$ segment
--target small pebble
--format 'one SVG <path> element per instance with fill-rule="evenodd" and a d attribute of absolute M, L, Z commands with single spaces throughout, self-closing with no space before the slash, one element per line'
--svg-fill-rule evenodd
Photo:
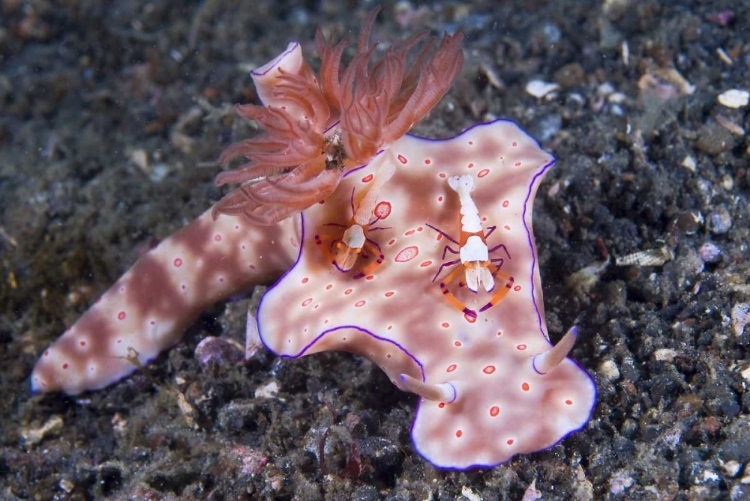
<path fill-rule="evenodd" d="M 683 160 L 681 165 L 686 168 L 692 172 L 696 172 L 697 163 L 694 157 L 687 155 Z"/>
<path fill-rule="evenodd" d="M 676 357 L 678 353 L 673 349 L 664 348 L 655 350 L 654 354 L 655 360 L 660 361 L 672 361 Z"/>
<path fill-rule="evenodd" d="M 233 364 L 238 364 L 244 361 L 245 357 L 245 348 L 236 341 L 231 339 L 210 336 L 203 339 L 196 348 L 195 352 L 195 356 L 202 366 L 213 365 L 222 365 L 226 363 Z"/>
<path fill-rule="evenodd" d="M 684 211 L 678 214 L 672 221 L 670 228 L 671 231 L 679 235 L 690 235 L 696 233 L 704 223 L 704 218 L 700 211 L 694 210 L 690 211 Z"/>
<path fill-rule="evenodd" d="M 547 116 L 541 119 L 535 128 L 536 136 L 541 143 L 546 143 L 555 137 L 559 132 L 563 124 L 563 117 L 556 113 Z"/>
<path fill-rule="evenodd" d="M 711 155 L 716 155 L 731 150 L 735 144 L 735 139 L 731 132 L 717 123 L 713 122 L 708 124 L 704 124 L 698 131 L 698 135 L 695 143 L 697 148 L 702 151 Z"/>
<path fill-rule="evenodd" d="M 279 389 L 279 384 L 275 381 L 271 381 L 271 382 L 263 386 L 256 389 L 255 394 L 255 398 L 274 398 L 277 396 Z"/>
<path fill-rule="evenodd" d="M 738 303 L 733 308 L 731 313 L 732 325 L 735 335 L 739 337 L 742 335 L 745 327 L 750 320 L 750 303 Z"/>
<path fill-rule="evenodd" d="M 577 63 L 570 63 L 560 68 L 554 75 L 554 80 L 564 88 L 570 88 L 580 86 L 585 81 L 586 73 L 584 69 Z"/>
<path fill-rule="evenodd" d="M 59 433 L 64 427 L 64 423 L 62 417 L 58 415 L 54 415 L 47 420 L 41 427 L 34 429 L 24 429 L 22 432 L 22 436 L 27 445 L 35 445 L 43 440 L 46 436 Z"/>
<path fill-rule="evenodd" d="M 75 486 L 75 485 L 71 480 L 64 478 L 62 479 L 61 479 L 59 483 L 59 487 L 64 491 L 69 494 L 74 490 Z"/>
<path fill-rule="evenodd" d="M 599 368 L 599 372 L 610 381 L 614 382 L 620 378 L 620 373 L 619 369 L 614 361 L 610 360 L 605 360 L 600 364 Z"/>
<path fill-rule="evenodd" d="M 729 213 L 725 209 L 721 209 L 711 213 L 706 217 L 706 224 L 709 231 L 715 234 L 724 234 L 732 227 L 732 219 Z"/>
<path fill-rule="evenodd" d="M 542 98 L 550 93 L 556 91 L 561 87 L 557 84 L 553 83 L 549 83 L 538 80 L 533 80 L 528 82 L 525 88 L 526 92 L 531 95 L 538 98 Z"/>
<path fill-rule="evenodd" d="M 718 97 L 718 102 L 724 106 L 731 108 L 738 108 L 747 106 L 750 101 L 750 93 L 746 90 L 732 89 L 722 93 Z"/>
<path fill-rule="evenodd" d="M 717 246 L 711 242 L 706 242 L 702 244 L 698 251 L 701 258 L 704 262 L 709 263 L 714 263 L 720 260 L 721 253 L 721 249 Z"/>
<path fill-rule="evenodd" d="M 725 473 L 730 477 L 734 477 L 738 474 L 740 470 L 742 465 L 738 462 L 734 460 L 731 460 L 721 465 Z"/>
<path fill-rule="evenodd" d="M 470 501 L 482 501 L 482 498 L 476 493 L 466 486 L 462 486 L 462 495 L 467 499 Z"/>
<path fill-rule="evenodd" d="M 520 501 L 536 501 L 542 499 L 542 493 L 536 488 L 535 483 L 535 479 L 533 479 L 531 483 L 526 490 L 523 497 Z"/>
<path fill-rule="evenodd" d="M 268 462 L 268 458 L 259 450 L 243 445 L 237 445 L 230 451 L 240 462 L 242 466 L 241 471 L 243 475 L 248 475 L 253 476 L 261 473 Z"/>

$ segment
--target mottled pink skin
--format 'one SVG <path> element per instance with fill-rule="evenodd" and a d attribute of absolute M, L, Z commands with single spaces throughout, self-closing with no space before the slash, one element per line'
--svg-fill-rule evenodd
<path fill-rule="evenodd" d="M 417 450 L 429 461 L 440 468 L 463 469 L 500 464 L 516 454 L 547 449 L 588 422 L 595 398 L 595 387 L 588 374 L 568 358 L 544 375 L 534 369 L 534 357 L 550 349 L 543 312 L 542 290 L 534 243 L 531 216 L 535 191 L 554 159 L 512 122 L 499 121 L 474 127 L 451 140 L 435 141 L 406 136 L 366 166 L 347 175 L 332 198 L 303 212 L 302 252 L 297 264 L 262 298 L 258 314 L 261 337 L 266 346 L 281 356 L 294 357 L 330 350 L 354 352 L 370 359 L 389 375 L 394 384 L 402 388 L 401 373 L 433 385 L 448 385 L 450 396 L 444 401 L 421 400 L 411 433 Z M 490 226 L 497 227 L 487 239 L 488 248 L 503 243 L 508 251 L 497 250 L 489 257 L 504 257 L 500 270 L 515 278 L 512 290 L 496 305 L 472 319 L 450 304 L 433 278 L 445 261 L 457 259 L 455 254 L 443 252 L 447 244 L 457 251 L 459 247 L 426 225 L 431 224 L 457 239 L 460 231 L 459 199 L 446 180 L 455 175 L 473 175 L 475 185 L 472 195 L 487 233 Z M 373 212 L 383 218 L 371 226 L 370 238 L 378 244 L 386 259 L 369 277 L 354 279 L 374 257 L 363 258 L 346 274 L 334 267 L 316 243 L 315 235 L 341 235 L 343 228 L 351 217 L 350 198 L 353 191 L 355 207 L 367 190 L 380 161 L 398 163 L 396 174 L 384 187 Z M 473 293 L 454 280 L 450 290 L 474 312 L 487 302 L 491 293 Z M 442 279 L 454 268 L 446 267 L 439 273 Z M 496 277 L 496 288 L 508 282 Z"/>
<path fill-rule="evenodd" d="M 62 391 L 72 394 L 104 387 L 123 378 L 137 369 L 137 364 L 145 364 L 178 341 L 186 328 L 208 306 L 231 295 L 248 290 L 253 285 L 272 281 L 291 266 L 298 252 L 299 218 L 292 218 L 272 227 L 252 226 L 241 218 L 221 217 L 214 222 L 207 212 L 165 240 L 142 257 L 67 331 L 47 349 L 37 363 L 31 376 L 32 390 L 39 392 Z M 137 362 L 131 358 L 137 354 Z"/>

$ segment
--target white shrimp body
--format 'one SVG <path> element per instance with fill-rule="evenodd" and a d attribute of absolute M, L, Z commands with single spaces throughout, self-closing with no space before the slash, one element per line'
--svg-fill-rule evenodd
<path fill-rule="evenodd" d="M 474 233 L 483 231 L 478 209 L 470 194 L 474 186 L 474 181 L 472 176 L 466 175 L 454 176 L 448 179 L 448 183 L 451 188 L 458 193 L 461 206 L 460 210 L 462 230 L 467 233 Z"/>
<path fill-rule="evenodd" d="M 465 266 L 465 279 L 467 287 L 476 293 L 481 284 L 487 292 L 493 291 L 495 284 L 491 271 L 483 263 L 489 262 L 489 253 L 487 245 L 482 236 L 484 231 L 481 222 L 478 209 L 470 194 L 474 185 L 473 177 L 466 175 L 461 176 L 454 176 L 448 179 L 448 184 L 459 195 L 462 232 L 473 235 L 469 236 L 464 245 L 460 247 L 459 255 L 462 262 Z"/>

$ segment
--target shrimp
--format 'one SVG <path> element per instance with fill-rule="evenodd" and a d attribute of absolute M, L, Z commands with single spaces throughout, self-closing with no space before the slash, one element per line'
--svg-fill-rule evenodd
<path fill-rule="evenodd" d="M 441 291 L 452 305 L 468 316 L 476 318 L 477 312 L 469 308 L 450 291 L 449 286 L 463 272 L 464 280 L 468 289 L 476 294 L 480 287 L 490 294 L 495 288 L 495 279 L 498 275 L 506 282 L 504 286 L 495 291 L 489 300 L 478 311 L 484 312 L 501 301 L 513 287 L 515 279 L 500 269 L 504 262 L 502 257 L 490 257 L 494 252 L 502 250 L 510 260 L 510 255 L 505 245 L 501 243 L 491 248 L 488 247 L 486 240 L 495 231 L 496 226 L 489 226 L 486 233 L 482 225 L 478 209 L 471 196 L 474 185 L 474 177 L 467 175 L 450 177 L 447 181 L 449 185 L 459 195 L 461 228 L 458 241 L 445 232 L 430 224 L 425 224 L 459 247 L 457 251 L 449 245 L 444 246 L 442 257 L 443 262 L 433 278 L 433 283 L 445 268 L 455 266 L 440 282 Z M 445 261 L 447 252 L 457 255 L 458 259 Z"/>

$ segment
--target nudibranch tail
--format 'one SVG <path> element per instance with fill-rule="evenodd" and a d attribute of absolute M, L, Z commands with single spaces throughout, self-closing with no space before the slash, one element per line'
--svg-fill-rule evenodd
<path fill-rule="evenodd" d="M 289 268 L 297 257 L 299 245 L 299 219 L 291 219 L 273 227 L 252 226 L 243 218 L 222 218 L 214 222 L 209 211 L 165 240 L 138 260 L 75 324 L 47 349 L 37 363 L 31 377 L 32 392 L 62 391 L 71 394 L 102 388 L 130 374 L 179 340 L 185 329 L 208 305 L 258 284 L 274 280 Z"/>
<path fill-rule="evenodd" d="M 578 328 L 574 325 L 563 337 L 560 341 L 549 350 L 534 356 L 532 363 L 535 371 L 542 375 L 547 374 L 556 367 L 565 359 L 572 349 L 577 338 L 578 332 Z"/>

